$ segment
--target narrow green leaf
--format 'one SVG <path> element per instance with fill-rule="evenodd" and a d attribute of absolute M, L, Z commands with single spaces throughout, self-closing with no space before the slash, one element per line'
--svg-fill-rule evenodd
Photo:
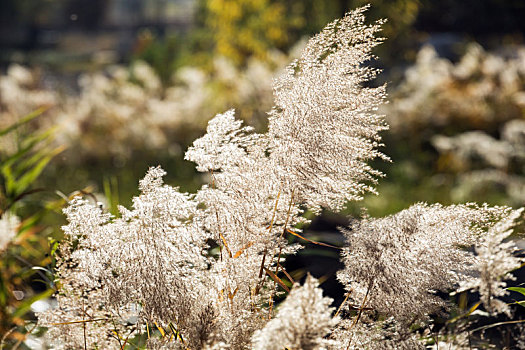
<path fill-rule="evenodd" d="M 42 107 L 22 118 L 17 122 L 2 130 L 0 130 L 0 137 L 5 135 L 19 127 L 24 124 L 27 123 L 36 118 L 45 112 L 48 108 L 46 107 Z"/>
<path fill-rule="evenodd" d="M 10 166 L 30 152 L 41 140 L 39 140 L 33 139 L 33 141 L 28 143 L 21 148 L 15 153 L 1 160 L 0 165 L 3 167 L 10 167 Z"/>
<path fill-rule="evenodd" d="M 42 149 L 37 152 L 33 153 L 33 154 L 17 163 L 13 168 L 13 173 L 15 177 L 21 177 L 26 172 L 31 170 L 35 166 L 50 153 L 50 149 Z"/>
<path fill-rule="evenodd" d="M 525 307 L 525 301 L 518 301 L 514 303 L 517 304 L 523 307 Z"/>
<path fill-rule="evenodd" d="M 16 195 L 20 194 L 30 186 L 36 179 L 41 173 L 54 156 L 62 152 L 63 148 L 60 147 L 50 152 L 44 157 L 31 169 L 22 175 L 16 182 L 16 192 L 15 190 Z"/>
<path fill-rule="evenodd" d="M 28 230 L 34 227 L 42 218 L 42 214 L 35 214 L 23 220 L 20 227 L 19 226 L 18 234 L 20 235 L 24 233 Z"/>
<path fill-rule="evenodd" d="M 116 176 L 106 177 L 103 180 L 103 184 L 104 194 L 108 202 L 109 206 L 109 210 L 111 214 L 117 216 L 119 212 L 118 209 L 119 202 L 118 189 L 118 182 Z"/>
<path fill-rule="evenodd" d="M 14 194 L 16 186 L 16 180 L 13 174 L 11 167 L 2 167 L 2 174 L 4 178 L 5 184 L 4 182 L 5 189 L 5 193 L 7 197 L 17 197 Z"/>
<path fill-rule="evenodd" d="M 521 287 L 511 287 L 507 288 L 507 290 L 516 292 L 520 293 L 525 296 L 525 288 Z"/>
<path fill-rule="evenodd" d="M 12 316 L 15 317 L 20 317 L 24 315 L 24 314 L 28 312 L 32 304 L 37 301 L 51 296 L 54 292 L 53 290 L 49 289 L 47 290 L 23 301 L 19 307 L 13 312 Z"/>

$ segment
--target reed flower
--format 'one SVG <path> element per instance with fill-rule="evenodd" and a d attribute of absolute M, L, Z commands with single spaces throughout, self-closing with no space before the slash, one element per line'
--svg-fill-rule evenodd
<path fill-rule="evenodd" d="M 358 306 L 365 299 L 367 306 L 382 314 L 395 317 L 397 321 L 410 324 L 417 320 L 424 320 L 427 315 L 446 307 L 446 302 L 435 294 L 439 291 L 446 291 L 457 288 L 461 282 L 471 280 L 479 267 L 474 263 L 475 257 L 466 248 L 477 242 L 487 233 L 502 227 L 507 228 L 520 212 L 507 207 L 492 207 L 472 204 L 445 206 L 437 204 L 431 205 L 420 203 L 393 215 L 378 219 L 368 218 L 356 222 L 348 229 L 342 230 L 348 240 L 342 257 L 345 267 L 338 275 L 339 279 L 352 294 L 352 298 Z M 500 265 L 495 262 L 503 272 L 509 265 Z"/>
<path fill-rule="evenodd" d="M 274 83 L 274 107 L 269 114 L 268 132 L 258 133 L 235 118 L 234 110 L 216 115 L 208 124 L 206 134 L 195 141 L 186 153 L 186 159 L 196 163 L 197 170 L 210 173 L 210 181 L 194 194 L 182 193 L 178 188 L 163 184 L 164 171 L 159 167 L 149 168 L 130 209 L 119 207 L 119 216 L 112 216 L 101 207 L 77 196 L 64 211 L 68 222 L 63 228 L 66 237 L 57 254 L 59 279 L 58 306 L 39 315 L 40 324 L 50 327 L 47 337 L 59 348 L 124 348 L 122 338 L 147 335 L 151 349 L 317 349 L 340 348 L 418 348 L 422 344 L 408 326 L 447 306 L 437 295 L 475 277 L 478 270 L 490 265 L 490 273 L 481 272 L 480 292 L 488 285 L 497 296 L 505 270 L 512 267 L 509 246 L 501 243 L 521 211 L 471 204 L 450 206 L 417 204 L 395 215 L 377 219 L 366 217 L 343 231 L 347 240 L 341 257 L 345 267 L 338 277 L 352 295 L 343 312 L 359 310 L 351 322 L 333 314 L 332 299 L 323 297 L 318 281 L 309 276 L 301 287 L 283 268 L 285 258 L 302 247 L 288 242 L 288 235 L 299 235 L 298 225 L 309 222 L 302 214 L 307 209 L 318 215 L 322 209 L 340 211 L 347 201 L 360 199 L 365 192 L 374 192 L 374 183 L 382 174 L 366 163 L 374 158 L 389 159 L 379 151 L 381 131 L 387 128 L 382 116 L 375 113 L 385 97 L 385 87 L 363 87 L 379 73 L 365 63 L 372 58 L 371 50 L 383 40 L 376 37 L 382 22 L 366 25 L 363 7 L 328 25 L 322 32 L 310 40 L 300 56 Z M 139 65 L 137 73 L 146 90 L 157 91 L 158 83 L 147 79 L 151 71 Z M 119 91 L 127 100 L 142 99 L 139 91 L 129 86 L 127 91 Z M 480 242 L 477 259 L 465 248 Z M 482 262 L 493 254 L 502 258 L 491 265 Z M 372 309 L 380 318 L 361 313 Z M 280 306 L 273 302 L 287 293 Z M 162 337 L 149 336 L 156 329 Z"/>

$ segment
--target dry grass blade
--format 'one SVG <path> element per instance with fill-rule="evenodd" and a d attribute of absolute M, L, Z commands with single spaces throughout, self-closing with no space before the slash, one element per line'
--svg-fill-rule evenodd
<path fill-rule="evenodd" d="M 233 293 L 229 292 L 228 293 L 228 298 L 231 300 L 233 300 L 234 296 L 235 296 L 239 289 L 240 288 L 236 287 Z"/>
<path fill-rule="evenodd" d="M 87 350 L 87 344 L 86 327 L 86 323 L 82 323 L 83 331 L 84 349 L 85 350 Z M 83 316 L 84 317 L 86 313 L 85 308 L 85 304 L 84 306 L 85 301 L 83 298 L 83 304 L 82 308 Z"/>
<path fill-rule="evenodd" d="M 287 211 L 286 221 L 285 222 L 283 231 L 281 233 L 280 238 L 282 238 L 285 233 L 287 229 L 286 229 L 288 225 L 289 220 L 292 206 L 293 206 L 294 202 L 294 193 L 295 189 L 291 191 L 291 195 Z"/>
<path fill-rule="evenodd" d="M 15 331 L 16 331 L 16 327 L 14 327 L 9 330 L 3 335 L 1 340 L 0 341 L 0 349 L 3 349 L 4 344 L 7 338 L 11 334 Z"/>
<path fill-rule="evenodd" d="M 337 317 L 345 304 L 348 300 L 350 296 L 353 291 L 353 289 L 346 293 L 346 296 L 342 303 L 340 305 L 334 316 L 335 317 Z"/>
<path fill-rule="evenodd" d="M 288 229 L 286 229 L 287 232 L 310 243 L 318 245 L 332 248 L 337 249 L 342 249 L 342 248 L 332 245 L 326 243 L 318 242 L 311 240 L 303 236 Z"/>
<path fill-rule="evenodd" d="M 168 325 L 173 334 L 177 340 L 178 340 L 185 345 L 187 345 L 186 344 L 182 336 L 182 335 L 179 330 L 177 330 L 175 326 L 170 322 Z"/>
<path fill-rule="evenodd" d="M 360 309 L 359 307 L 358 313 L 356 317 L 350 327 L 350 330 L 354 328 L 356 326 L 360 319 L 363 311 L 366 310 L 365 305 L 369 295 L 371 289 L 373 284 L 373 279 L 372 279 L 369 284 L 366 293 L 364 297 Z M 353 332 L 349 339 L 348 343 L 347 350 L 350 348 L 353 336 Z"/>
<path fill-rule="evenodd" d="M 281 271 L 282 271 L 292 284 L 295 284 L 295 281 L 289 273 L 279 264 L 278 263 L 278 268 L 279 266 Z"/>
<path fill-rule="evenodd" d="M 89 187 L 87 187 L 87 188 L 73 192 L 67 199 L 70 201 L 74 199 L 75 197 L 80 196 L 87 196 L 91 198 L 95 203 L 99 202 L 97 198 L 93 192 L 93 189 Z"/>
<path fill-rule="evenodd" d="M 158 322 L 154 322 L 155 325 L 160 332 L 163 338 L 164 336 L 165 338 L 166 333 L 162 327 L 163 326 L 160 326 L 156 323 Z"/>
<path fill-rule="evenodd" d="M 77 324 L 81 324 L 91 322 L 104 321 L 108 321 L 109 319 L 104 318 L 101 318 L 97 319 L 86 320 L 74 321 L 66 322 L 54 323 L 50 324 L 54 326 L 59 325 L 64 325 Z"/>
<path fill-rule="evenodd" d="M 259 272 L 259 274 L 258 278 L 260 279 L 262 278 L 264 269 L 265 269 L 264 266 L 265 261 L 267 252 L 266 249 L 263 254 L 263 256 Z M 257 291 L 258 293 L 258 290 Z"/>
<path fill-rule="evenodd" d="M 0 218 L 1 218 L 3 214 L 9 210 L 14 205 L 25 197 L 32 194 L 40 192 L 47 191 L 46 189 L 42 188 L 36 188 L 38 189 L 29 190 L 22 193 L 15 197 L 7 206 L 4 210 L 0 210 Z"/>
<path fill-rule="evenodd" d="M 525 318 L 520 320 L 506 321 L 494 323 L 494 324 L 484 326 L 474 329 L 469 332 L 473 333 L 481 330 L 485 330 L 491 328 L 497 327 L 503 325 L 512 324 L 523 323 L 525 322 Z"/>
<path fill-rule="evenodd" d="M 136 328 L 136 327 L 132 329 L 126 338 L 124 338 L 115 330 L 113 330 L 113 331 L 118 338 L 120 343 L 120 339 L 121 340 L 125 341 L 122 343 L 121 344 L 120 350 L 124 350 L 125 347 L 128 343 L 129 339 L 130 336 L 135 332 Z M 134 345 L 130 343 L 129 343 L 130 345 Z M 136 347 L 135 345 L 134 347 Z"/>
<path fill-rule="evenodd" d="M 253 245 L 253 242 L 250 242 L 244 246 L 236 252 L 236 253 L 233 257 L 233 258 L 237 258 L 247 249 Z"/>
<path fill-rule="evenodd" d="M 277 195 L 274 207 L 270 224 L 268 228 L 268 231 L 270 234 L 273 227 L 274 222 L 279 200 L 281 194 L 281 190 L 280 189 Z M 259 277 L 257 278 L 261 279 L 263 274 L 264 265 L 266 257 L 267 251 L 268 250 L 265 250 L 263 256 L 259 273 Z"/>
<path fill-rule="evenodd" d="M 286 286 L 282 280 L 271 271 L 268 269 L 264 267 L 265 272 L 277 283 L 287 292 L 290 292 L 290 289 Z"/>
<path fill-rule="evenodd" d="M 2 341 L 0 341 L 0 349 L 4 349 L 4 337 L 6 337 L 14 331 L 15 331 L 13 338 L 18 339 L 17 343 L 10 349 L 14 350 L 18 349 L 22 343 L 26 340 L 27 340 L 27 336 L 31 334 L 35 329 L 37 327 L 37 323 L 35 323 L 31 329 L 25 334 L 20 333 L 16 331 L 16 327 L 15 327 L 8 331 L 6 335 L 2 338 Z"/>
<path fill-rule="evenodd" d="M 221 239 L 228 253 L 230 258 L 232 257 L 231 251 L 224 236 L 223 237 L 222 233 L 219 233 Z"/>
<path fill-rule="evenodd" d="M 123 339 L 118 332 L 117 327 L 113 318 L 111 321 L 113 325 L 114 329 L 112 331 L 116 336 L 116 338 L 119 343 L 121 350 L 122 350 L 123 344 L 121 341 L 121 339 Z"/>
<path fill-rule="evenodd" d="M 293 201 L 294 191 L 292 190 L 291 196 L 287 212 L 286 220 L 284 226 L 284 227 L 279 238 L 282 238 L 285 233 L 287 229 L 285 228 L 288 226 L 288 222 L 290 215 L 291 208 L 293 204 Z M 277 265 L 275 271 L 276 276 L 280 267 L 281 269 L 280 261 L 282 253 L 282 245 L 279 249 L 279 251 L 277 259 Z M 292 283 L 293 285 L 294 281 L 288 273 L 283 269 L 283 271 L 287 277 Z"/>

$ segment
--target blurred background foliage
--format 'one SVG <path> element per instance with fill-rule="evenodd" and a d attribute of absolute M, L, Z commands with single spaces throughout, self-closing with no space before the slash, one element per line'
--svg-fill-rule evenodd
<path fill-rule="evenodd" d="M 4 335 L 10 334 L 11 341 L 6 343 L 17 346 L 26 341 L 26 336 L 36 330 L 35 324 L 25 321 L 33 318 L 32 313 L 38 305 L 38 300 L 50 297 L 54 291 L 53 286 L 52 272 L 44 267 L 51 264 L 48 246 L 49 231 L 44 223 L 46 201 L 41 198 L 29 201 L 25 198 L 36 196 L 45 189 L 32 187 L 50 160 L 62 151 L 62 147 L 56 147 L 52 145 L 53 130 L 42 130 L 37 132 L 27 125 L 41 116 L 45 109 L 39 109 L 9 125 L 0 127 L 0 140 L 3 147 L 0 151 L 0 320 L 0 333 L 4 344 Z M 6 145 L 12 145 L 11 150 Z"/>
<path fill-rule="evenodd" d="M 396 212 L 417 201 L 449 203 L 475 201 L 518 206 L 525 206 L 525 21 L 525 2 L 518 0 L 388 0 L 95 0 L 1 0 L 0 7 L 0 243 L 0 295 L 0 339 L 26 348 L 35 342 L 31 335 L 33 312 L 38 309 L 37 298 L 48 296 L 53 287 L 51 250 L 56 239 L 60 239 L 61 209 L 70 195 L 80 190 L 115 213 L 117 204 L 129 205 L 132 196 L 137 194 L 137 183 L 149 166 L 160 164 L 168 173 L 167 182 L 192 192 L 210 179 L 194 171 L 193 164 L 182 160 L 186 147 L 205 130 L 206 122 L 214 115 L 234 107 L 238 116 L 261 131 L 266 128 L 266 112 L 272 108 L 272 78 L 299 53 L 306 37 L 313 35 L 329 22 L 356 7 L 370 3 L 369 20 L 388 19 L 381 34 L 388 40 L 375 51 L 379 59 L 370 63 L 385 71 L 374 84 L 388 83 L 389 101 L 382 109 L 392 129 L 384 134 L 384 151 L 394 162 L 373 164 L 387 175 L 378 183 L 379 196 L 369 195 L 361 203 L 351 203 L 344 214 L 359 215 L 363 206 L 375 217 Z M 335 268 L 336 253 L 309 248 L 289 262 L 291 273 L 301 277 L 308 268 L 317 277 L 323 277 L 314 269 L 328 262 Z M 341 236 L 330 232 L 347 219 L 328 213 L 311 224 L 308 237 L 341 245 Z M 322 278 L 328 286 L 335 285 L 332 270 Z"/>

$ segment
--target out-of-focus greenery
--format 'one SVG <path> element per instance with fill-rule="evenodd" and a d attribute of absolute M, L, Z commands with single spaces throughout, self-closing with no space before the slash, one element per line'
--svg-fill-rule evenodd
<path fill-rule="evenodd" d="M 34 201 L 31 199 L 44 189 L 34 187 L 34 183 L 51 160 L 62 151 L 62 147 L 54 147 L 51 142 L 53 130 L 38 132 L 23 130 L 26 125 L 41 115 L 44 110 L 40 109 L 11 125 L 0 130 L 0 146 L 15 142 L 17 146 L 12 152 L 6 154 L 5 147 L 0 148 L 0 220 L 21 217 L 21 223 L 15 228 L 15 235 L 5 247 L 0 247 L 0 330 L 2 345 L 10 345 L 19 346 L 36 327 L 30 316 L 32 303 L 52 295 L 52 273 L 43 268 L 51 263 L 48 253 L 48 233 L 40 223 L 46 211 L 41 197 Z M 8 240 L 10 234 L 8 225 L 3 224 L 0 230 L 0 241 Z"/>
<path fill-rule="evenodd" d="M 350 10 L 371 3 L 370 19 L 388 18 L 382 32 L 389 40 L 378 52 L 384 61 L 400 61 L 399 52 L 391 53 L 390 49 L 394 47 L 406 49 L 415 47 L 413 40 L 407 40 L 407 34 L 414 34 L 413 25 L 423 4 L 422 0 L 369 1 L 363 0 L 336 0 L 332 1 L 322 0 L 199 0 L 197 5 L 195 27 L 185 35 L 173 35 L 163 38 L 156 37 L 151 31 L 146 31 L 139 36 L 139 44 L 135 54 L 136 58 L 144 60 L 150 64 L 166 79 L 176 68 L 182 65 L 209 66 L 210 59 L 218 55 L 225 57 L 238 66 L 244 66 L 250 57 L 263 61 L 269 61 L 268 52 L 277 49 L 286 53 L 301 38 L 310 36 L 319 31 L 327 23 L 342 16 Z"/>
<path fill-rule="evenodd" d="M 132 58 L 148 62 L 159 74 L 163 82 L 169 84 L 171 78 L 177 69 L 184 66 L 193 66 L 213 70 L 213 60 L 219 57 L 224 57 L 237 67 L 245 66 L 251 58 L 264 62 L 272 62 L 271 51 L 279 50 L 285 52 L 296 42 L 297 37 L 294 33 L 303 26 L 305 22 L 298 13 L 291 11 L 287 1 L 278 0 L 198 0 L 196 4 L 195 24 L 191 30 L 184 34 L 170 34 L 164 37 L 158 37 L 154 31 L 144 30 L 138 35 L 138 44 Z"/>
<path fill-rule="evenodd" d="M 459 35 L 467 34 L 481 40 L 488 40 L 492 34 L 506 33 L 511 36 L 522 31 L 518 13 L 525 14 L 525 6 L 518 0 L 511 1 L 489 0 L 474 3 L 470 1 L 460 2 L 438 2 L 426 0 L 256 0 L 233 1 L 229 0 L 198 0 L 194 28 L 185 35 L 176 37 L 172 36 L 164 39 L 151 37 L 147 41 L 150 45 L 140 46 L 144 51 L 138 50 L 138 57 L 151 64 L 162 73 L 167 73 L 167 67 L 175 68 L 180 66 L 172 62 L 202 66 L 209 63 L 209 58 L 218 55 L 226 57 L 237 65 L 243 65 L 250 56 L 260 60 L 266 60 L 268 51 L 276 49 L 286 52 L 301 38 L 315 34 L 327 23 L 342 16 L 351 9 L 370 4 L 369 18 L 373 20 L 378 19 L 388 19 L 382 30 L 383 36 L 388 39 L 377 51 L 383 65 L 389 68 L 394 65 L 413 61 L 419 45 L 433 32 L 455 32 Z M 159 56 L 163 57 L 164 66 L 157 65 Z"/>
<path fill-rule="evenodd" d="M 373 1 L 359 0 L 338 0 L 334 1 L 318 0 L 293 0 L 289 1 L 277 0 L 241 1 L 219 0 L 205 0 L 205 27 L 213 33 L 214 53 L 230 58 L 236 64 L 243 64 L 248 56 L 254 56 L 259 59 L 264 60 L 268 51 L 275 48 L 286 51 L 299 39 L 303 36 L 309 36 L 319 31 L 327 23 L 334 19 L 342 16 L 351 9 L 371 4 L 370 18 L 374 19 L 389 18 L 383 30 L 384 36 L 389 38 L 389 42 L 399 46 L 416 19 L 422 4 L 422 0 L 399 0 L 391 1 L 377 0 Z M 388 53 L 388 49 L 383 49 L 382 54 Z M 382 60 L 386 57 L 381 54 Z"/>
<path fill-rule="evenodd" d="M 282 48 L 288 41 L 287 33 L 294 22 L 287 20 L 286 9 L 283 3 L 267 0 L 208 0 L 206 4 L 207 15 L 206 24 L 213 34 L 213 38 L 216 53 L 230 59 L 237 64 L 245 63 L 247 57 L 253 56 L 264 61 L 270 48 Z"/>
<path fill-rule="evenodd" d="M 466 47 L 459 61 L 455 63 L 441 56 L 430 46 L 423 47 L 419 52 L 415 64 L 407 69 L 404 77 L 399 84 L 391 88 L 388 105 L 383 106 L 382 112 L 386 114 L 391 129 L 385 133 L 385 153 L 392 157 L 393 164 L 378 164 L 387 174 L 386 179 L 381 180 L 378 191 L 387 201 L 369 195 L 364 203 L 372 215 L 382 215 L 395 212 L 406 207 L 416 201 L 451 203 L 474 201 L 501 205 L 524 206 L 525 199 L 525 48 L 521 46 L 509 46 L 492 53 L 473 43 Z"/>

